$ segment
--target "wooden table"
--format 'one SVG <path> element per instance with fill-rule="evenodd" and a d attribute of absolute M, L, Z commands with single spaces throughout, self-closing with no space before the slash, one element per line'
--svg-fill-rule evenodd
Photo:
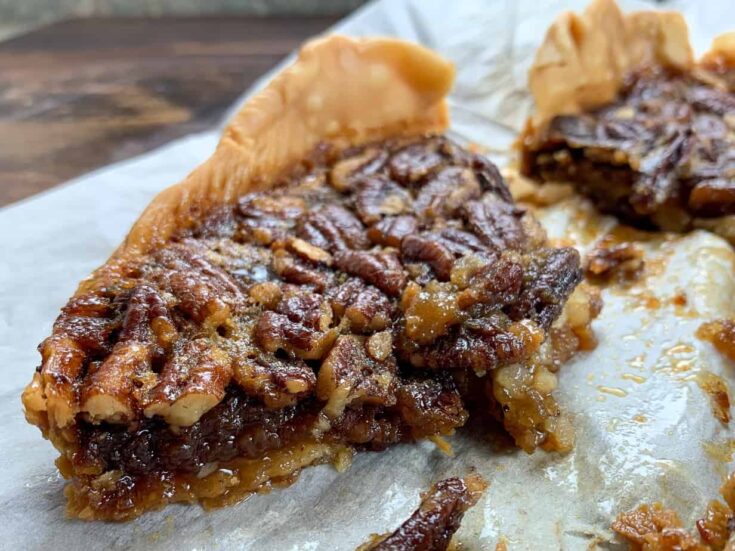
<path fill-rule="evenodd" d="M 286 18 L 266 19 L 229 17 L 185 19 L 97 19 L 70 21 L 52 25 L 0 44 L 0 205 L 11 203 L 95 168 L 142 153 L 175 138 L 214 126 L 229 105 L 256 79 L 309 36 L 320 33 L 336 20 L 332 18 Z"/>

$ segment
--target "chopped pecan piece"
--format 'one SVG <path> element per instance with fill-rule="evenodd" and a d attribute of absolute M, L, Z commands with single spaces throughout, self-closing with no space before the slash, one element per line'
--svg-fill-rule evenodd
<path fill-rule="evenodd" d="M 135 287 L 132 292 L 126 306 L 118 341 L 123 342 L 134 341 L 140 343 L 149 343 L 154 342 L 162 348 L 168 348 L 176 338 L 176 329 L 169 310 L 160 293 L 149 285 L 142 284 Z"/>
<path fill-rule="evenodd" d="M 272 267 L 273 271 L 285 281 L 293 284 L 308 285 L 320 291 L 330 284 L 330 274 L 324 272 L 295 257 L 282 248 L 273 252 Z"/>
<path fill-rule="evenodd" d="M 437 174 L 422 187 L 417 195 L 414 207 L 418 216 L 430 218 L 440 217 L 451 217 L 469 201 L 478 198 L 481 194 L 481 186 L 473 171 L 467 168 L 450 167 L 443 170 Z"/>
<path fill-rule="evenodd" d="M 136 388 L 139 383 L 151 388 L 158 381 L 151 370 L 151 348 L 141 343 L 126 343 L 122 342 L 115 345 L 112 351 L 103 362 L 93 365 L 81 394 L 81 411 L 87 414 L 92 422 L 124 423 L 130 421 L 134 416 L 138 403 L 136 399 Z"/>
<path fill-rule="evenodd" d="M 355 197 L 355 208 L 358 215 L 364 224 L 368 225 L 378 221 L 384 216 L 393 216 L 403 214 L 411 211 L 413 201 L 410 193 L 405 189 L 394 183 L 388 177 L 376 175 L 360 181 Z"/>
<path fill-rule="evenodd" d="M 303 198 L 284 195 L 275 195 L 259 192 L 246 195 L 239 200 L 238 208 L 239 214 L 243 217 L 242 226 L 236 233 L 244 240 L 266 245 L 277 239 L 281 238 L 292 226 L 294 221 L 306 208 Z"/>
<path fill-rule="evenodd" d="M 420 261 L 425 262 L 431 267 L 437 278 L 441 281 L 448 281 L 455 258 L 453 253 L 434 236 L 430 234 L 424 235 L 407 235 L 401 242 L 401 254 L 404 259 L 410 261 Z"/>
<path fill-rule="evenodd" d="M 535 321 L 544 328 L 548 328 L 553 320 L 557 318 L 563 308 L 564 303 L 581 279 L 582 275 L 579 266 L 580 262 L 579 253 L 574 249 L 566 248 L 564 249 L 548 249 L 539 252 L 526 269 L 524 276 L 524 285 L 518 301 L 508 309 L 508 313 L 512 319 L 519 320 L 527 317 Z"/>
<path fill-rule="evenodd" d="M 359 333 L 364 333 L 382 330 L 389 326 L 395 314 L 395 308 L 386 295 L 373 286 L 366 285 L 360 280 L 356 278 L 351 278 L 330 293 L 333 311 L 339 316 L 345 316 L 350 322 L 350 329 Z"/>
<path fill-rule="evenodd" d="M 511 204 L 497 200 L 471 201 L 464 206 L 464 213 L 468 226 L 472 231 L 485 245 L 493 250 L 500 251 L 508 249 L 520 249 L 524 247 L 526 239 L 521 219 L 525 211 Z"/>
<path fill-rule="evenodd" d="M 297 220 L 296 227 L 297 235 L 312 244 L 320 248 L 333 253 L 339 251 L 350 249 L 366 249 L 370 244 L 365 234 L 365 230 L 362 224 L 349 210 L 337 205 L 329 205 L 319 210 L 310 210 Z"/>
<path fill-rule="evenodd" d="M 369 355 L 363 338 L 347 335 L 338 337 L 332 349 L 325 359 L 319 371 L 317 382 L 317 397 L 327 402 L 323 411 L 331 418 L 339 417 L 347 407 L 365 404 L 388 406 L 395 404 L 396 376 L 396 362 L 390 355 L 378 361 Z"/>
<path fill-rule="evenodd" d="M 248 291 L 248 296 L 252 301 L 266 309 L 274 309 L 280 301 L 282 296 L 282 290 L 280 285 L 271 281 L 269 281 L 252 285 Z"/>
<path fill-rule="evenodd" d="M 425 262 L 431 268 L 437 279 L 441 281 L 446 281 L 450 279 L 451 272 L 456 258 L 471 254 L 486 249 L 483 245 L 473 234 L 453 228 L 446 228 L 441 230 L 406 236 L 401 243 L 401 254 L 405 260 Z"/>
<path fill-rule="evenodd" d="M 465 309 L 476 303 L 500 306 L 505 306 L 514 302 L 520 295 L 523 284 L 524 270 L 518 258 L 514 258 L 509 254 L 497 255 L 467 255 L 457 263 L 451 272 L 450 280 L 465 291 L 458 296 L 460 308 Z"/>
<path fill-rule="evenodd" d="M 444 551 L 449 548 L 452 537 L 458 529 L 465 512 L 477 503 L 487 487 L 487 483 L 477 475 L 470 475 L 464 479 L 450 478 L 437 482 L 423 495 L 418 510 L 395 531 L 387 535 L 374 537 L 373 541 L 360 547 L 357 551 L 393 551 L 397 550 L 414 551 Z"/>
<path fill-rule="evenodd" d="M 448 331 L 451 326 L 460 323 L 463 319 L 463 315 L 459 307 L 456 294 L 450 285 L 431 281 L 427 286 L 410 299 L 405 310 L 405 334 L 408 339 L 421 345 L 429 344 Z"/>
<path fill-rule="evenodd" d="M 367 283 L 376 287 L 390 296 L 394 297 L 399 295 L 406 282 L 406 276 L 396 255 L 390 252 L 381 252 L 377 253 L 357 251 L 340 251 L 335 257 L 335 266 L 339 269 L 348 274 L 357 276 Z"/>
<path fill-rule="evenodd" d="M 597 278 L 606 280 L 615 279 L 625 282 L 636 281 L 641 275 L 644 269 L 643 250 L 635 244 L 627 242 L 621 243 L 616 243 L 603 239 L 603 241 L 588 254 L 587 260 L 586 273 L 588 277 Z"/>
<path fill-rule="evenodd" d="M 393 155 L 388 163 L 391 176 L 399 182 L 405 185 L 411 184 L 419 181 L 427 176 L 440 167 L 444 161 L 444 157 L 441 152 L 441 139 L 435 139 L 427 144 L 411 144 L 400 150 Z"/>
<path fill-rule="evenodd" d="M 297 322 L 293 322 L 285 315 L 270 311 L 266 311 L 261 314 L 254 328 L 253 336 L 257 344 L 266 351 L 273 353 L 282 350 L 304 359 L 320 359 L 325 356 L 337 336 L 338 329 L 334 328 L 326 331 L 320 331 Z"/>
<path fill-rule="evenodd" d="M 271 409 L 281 409 L 285 407 L 295 405 L 299 400 L 308 396 L 316 388 L 316 377 L 312 369 L 301 360 L 295 359 L 282 360 L 272 355 L 259 354 L 254 358 L 246 358 L 234 365 L 234 379 L 247 394 L 261 399 L 266 406 Z"/>
<path fill-rule="evenodd" d="M 420 438 L 435 434 L 452 434 L 456 428 L 463 426 L 468 417 L 463 401 L 453 381 L 446 375 L 431 379 L 415 379 L 407 381 L 400 385 L 397 391 L 397 406 L 403 420 L 409 427 L 414 438 Z"/>
<path fill-rule="evenodd" d="M 403 353 L 415 367 L 442 370 L 448 365 L 457 370 L 471 370 L 481 376 L 503 364 L 521 361 L 530 356 L 540 346 L 543 336 L 540 330 L 532 325 L 520 323 L 511 324 L 499 317 L 469 321 L 437 339 L 428 347 L 413 350 L 409 347 L 402 349 Z"/>
<path fill-rule="evenodd" d="M 244 297 L 232 276 L 207 260 L 197 246 L 190 246 L 186 242 L 163 249 L 157 256 L 157 261 L 165 268 L 161 273 L 161 285 L 177 298 L 177 308 L 189 315 L 196 322 L 211 327 L 215 327 L 226 322 L 236 307 L 243 301 Z"/>
<path fill-rule="evenodd" d="M 277 313 L 285 315 L 291 321 L 319 331 L 326 331 L 332 324 L 333 318 L 331 305 L 322 295 L 305 291 L 300 291 L 293 289 L 286 293 L 275 309 Z"/>
<path fill-rule="evenodd" d="M 366 342 L 366 349 L 370 357 L 377 361 L 382 361 L 388 358 L 392 353 L 392 335 L 390 331 L 381 331 L 370 336 Z"/>
<path fill-rule="evenodd" d="M 306 208 L 306 204 L 303 198 L 294 196 L 282 195 L 275 195 L 263 192 L 257 192 L 243 196 L 238 203 L 238 210 L 241 215 L 250 218 L 263 218 L 272 217 L 278 222 L 292 220 L 299 216 Z"/>
<path fill-rule="evenodd" d="M 326 251 L 299 238 L 289 238 L 287 241 L 287 248 L 292 252 L 306 260 L 316 264 L 324 264 L 328 266 L 332 263 L 332 256 Z"/>
<path fill-rule="evenodd" d="M 88 294 L 73 298 L 62 310 L 61 314 L 54 324 L 55 330 L 62 332 L 79 343 L 81 347 L 87 350 L 92 354 L 110 354 L 112 347 L 110 340 L 112 333 L 119 323 L 114 317 L 115 311 L 115 306 L 109 298 L 100 296 L 96 294 Z"/>
<path fill-rule="evenodd" d="M 484 192 L 491 192 L 503 201 L 510 203 L 512 202 L 512 196 L 508 187 L 504 181 L 498 167 L 480 155 L 473 155 L 471 165 L 475 173 Z"/>
<path fill-rule="evenodd" d="M 368 238 L 375 244 L 397 248 L 401 246 L 402 239 L 407 236 L 418 232 L 419 224 L 415 217 L 410 215 L 401 215 L 399 216 L 387 216 L 383 218 L 368 229 L 367 234 Z"/>
<path fill-rule="evenodd" d="M 232 377 L 232 360 L 229 355 L 205 339 L 196 339 L 175 348 L 173 357 L 163 366 L 158 384 L 150 390 L 146 400 L 144 412 L 149 417 L 156 415 L 163 417 L 170 425 L 189 426 L 198 421 L 203 414 L 218 404 L 224 397 L 226 388 Z"/>
<path fill-rule="evenodd" d="M 47 412 L 49 420 L 62 428 L 67 427 L 74 419 L 79 409 L 76 382 L 84 372 L 86 356 L 84 349 L 74 339 L 67 337 L 60 333 L 51 336 L 44 340 L 39 347 L 42 358 L 42 369 L 34 377 L 32 386 L 24 395 L 25 400 L 34 400 L 34 404 L 41 407 L 40 411 Z"/>
<path fill-rule="evenodd" d="M 330 172 L 330 182 L 333 187 L 341 192 L 347 192 L 352 188 L 356 180 L 363 176 L 372 174 L 379 170 L 386 161 L 388 156 L 386 152 L 379 149 L 369 149 L 353 157 L 348 157 L 336 163 Z"/>

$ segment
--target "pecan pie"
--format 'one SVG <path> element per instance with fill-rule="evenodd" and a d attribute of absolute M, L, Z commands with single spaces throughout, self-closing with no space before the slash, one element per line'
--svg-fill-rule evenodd
<path fill-rule="evenodd" d="M 163 192 L 151 204 L 107 263 L 83 281 L 56 321 L 52 335 L 41 344 L 42 363 L 22 396 L 27 416 L 62 453 L 57 466 L 72 482 L 66 487 L 70 514 L 83 518 L 126 519 L 171 502 L 201 501 L 206 507 L 232 503 L 253 492 L 291 482 L 302 467 L 329 461 L 345 468 L 354 450 L 379 450 L 394 443 L 448 435 L 465 423 L 471 409 L 494 413 L 523 449 L 565 450 L 572 445 L 572 430 L 553 397 L 558 366 L 576 350 L 590 345 L 589 321 L 599 312 L 599 300 L 580 283 L 580 258 L 573 248 L 551 248 L 535 219 L 514 204 L 496 166 L 439 135 L 448 122 L 444 97 L 452 83 L 453 67 L 427 50 L 395 40 L 330 37 L 305 45 L 297 61 L 250 101 L 229 125 L 215 154 L 182 183 Z"/>
<path fill-rule="evenodd" d="M 566 14 L 551 27 L 536 57 L 528 79 L 538 110 L 521 139 L 523 173 L 542 181 L 569 181 L 582 193 L 590 197 L 599 208 L 641 228 L 684 231 L 697 227 L 708 228 L 735 243 L 735 32 L 716 39 L 711 52 L 698 62 L 693 60 L 685 22 L 679 13 L 641 12 L 623 15 L 612 0 L 595 0 L 583 15 Z"/>
<path fill-rule="evenodd" d="M 449 548 L 452 537 L 459 528 L 465 512 L 477 503 L 488 485 L 479 475 L 472 474 L 463 479 L 454 477 L 442 480 L 433 485 L 422 497 L 419 508 L 394 532 L 383 535 L 374 536 L 371 541 L 359 547 L 357 551 L 443 551 Z"/>

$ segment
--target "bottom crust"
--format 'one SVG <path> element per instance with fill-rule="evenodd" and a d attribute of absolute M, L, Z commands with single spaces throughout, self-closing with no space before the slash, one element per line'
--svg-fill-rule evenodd
<path fill-rule="evenodd" d="M 267 493 L 274 487 L 285 487 L 294 483 L 297 479 L 301 469 L 313 465 L 331 463 L 339 470 L 345 470 L 350 465 L 354 449 L 345 445 L 310 442 L 303 442 L 269 453 L 261 459 L 237 459 L 211 466 L 207 475 L 177 474 L 160 474 L 132 477 L 120 471 L 108 471 L 99 476 L 78 477 L 66 486 L 64 493 L 67 498 L 67 515 L 85 520 L 104 520 L 119 521 L 131 519 L 147 511 L 160 509 L 171 503 L 199 503 L 207 510 L 227 506 L 241 501 L 256 493 Z M 73 477 L 70 464 L 62 457 L 57 462 L 58 469 L 67 478 Z"/>

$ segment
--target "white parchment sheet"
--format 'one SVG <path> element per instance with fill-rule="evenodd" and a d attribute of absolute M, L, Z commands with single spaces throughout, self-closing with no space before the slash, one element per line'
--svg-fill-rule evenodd
<path fill-rule="evenodd" d="M 49 332 L 56 315 L 80 279 L 105 260 L 153 195 L 179 180 L 212 152 L 218 137 L 215 131 L 184 138 L 149 154 L 98 171 L 19 204 L 0 210 L 0 545 L 0 549 L 147 549 L 350 550 L 371 534 L 393 528 L 417 505 L 419 492 L 443 475 L 464 474 L 473 466 L 492 483 L 483 500 L 467 514 L 458 538 L 468 549 L 492 549 L 503 536 L 511 549 L 617 549 L 609 529 L 610 517 L 643 501 L 661 500 L 678 511 L 689 527 L 717 491 L 723 475 L 733 467 L 706 454 L 704 444 L 726 444 L 734 434 L 713 418 L 707 397 L 696 384 L 696 374 L 704 369 L 719 374 L 735 386 L 735 369 L 693 334 L 703 320 L 735 314 L 735 255 L 723 241 L 704 232 L 648 242 L 647 261 L 660 267 L 627 295 L 606 290 L 604 311 L 594 326 L 601 345 L 561 370 L 559 399 L 573 415 L 577 431 L 576 450 L 566 455 L 495 450 L 489 437 L 460 434 L 451 439 L 457 455 L 448 459 L 428 443 L 398 446 L 383 453 L 358 455 L 349 471 L 340 475 L 327 465 L 305 470 L 296 485 L 208 514 L 196 506 L 173 506 L 126 524 L 86 523 L 64 518 L 63 483 L 52 464 L 57 454 L 23 418 L 19 395 L 40 359 L 35 347 Z M 338 31 L 353 35 L 396 35 L 431 46 L 458 64 L 457 85 L 451 97 L 454 135 L 502 152 L 527 114 L 530 102 L 525 87 L 527 68 L 548 24 L 562 9 L 582 9 L 584 2 L 541 1 L 387 0 L 369 5 L 338 25 Z M 583 201 L 574 199 L 538 212 L 551 236 L 573 238 L 582 250 L 615 222 L 595 215 Z M 686 12 L 697 50 L 704 51 L 715 34 L 735 28 L 735 2 L 692 0 L 665 4 Z M 690 303 L 684 316 L 668 301 L 678 290 L 685 290 Z M 656 296 L 663 306 L 654 310 L 643 307 L 648 295 Z M 653 4 L 624 2 L 626 9 L 650 8 Z"/>

